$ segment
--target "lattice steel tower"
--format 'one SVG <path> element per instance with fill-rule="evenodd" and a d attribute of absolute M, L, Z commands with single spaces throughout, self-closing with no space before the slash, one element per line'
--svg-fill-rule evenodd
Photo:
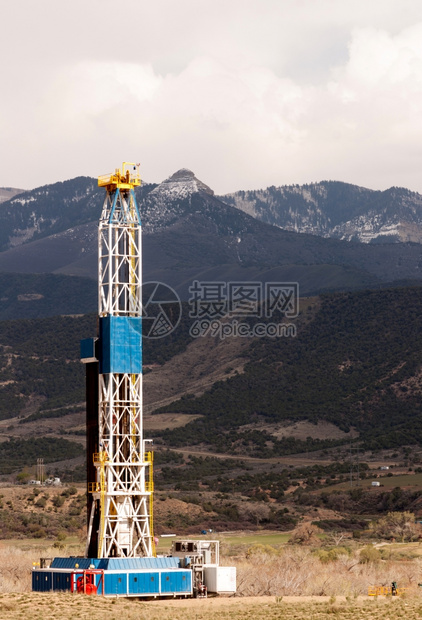
<path fill-rule="evenodd" d="M 140 183 L 138 168 L 135 164 L 124 163 L 115 173 L 98 178 L 98 184 L 107 190 L 99 225 L 98 260 L 99 317 L 98 340 L 82 341 L 82 358 L 87 364 L 87 438 L 88 474 L 95 472 L 95 481 L 88 483 L 88 503 L 89 513 L 86 555 L 91 558 L 95 549 L 97 558 L 155 556 L 152 528 L 152 453 L 145 450 L 147 441 L 143 439 L 142 394 L 142 297 L 141 222 L 134 190 Z"/>

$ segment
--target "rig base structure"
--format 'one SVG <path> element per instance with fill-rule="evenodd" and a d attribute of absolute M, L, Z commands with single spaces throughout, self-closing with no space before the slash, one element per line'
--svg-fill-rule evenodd
<path fill-rule="evenodd" d="M 236 590 L 236 567 L 219 567 L 219 541 L 201 540 L 173 541 L 172 555 L 159 557 L 115 558 L 92 558 L 74 557 L 64 558 L 58 557 L 53 559 L 41 558 L 39 566 L 34 566 L 32 574 L 32 590 L 39 592 L 51 592 L 64 591 L 76 593 L 117 597 L 159 598 L 164 597 L 206 597 L 208 593 L 219 594 L 233 594 Z"/>

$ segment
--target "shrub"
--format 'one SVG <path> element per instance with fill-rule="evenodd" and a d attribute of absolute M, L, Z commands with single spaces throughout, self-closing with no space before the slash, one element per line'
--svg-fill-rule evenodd
<path fill-rule="evenodd" d="M 265 545 L 257 543 L 250 547 L 247 552 L 246 557 L 249 558 L 255 555 L 270 555 L 272 556 L 277 554 L 277 550 L 273 547 L 269 545 Z"/>
<path fill-rule="evenodd" d="M 381 560 L 381 555 L 380 551 L 371 545 L 368 545 L 361 550 L 359 554 L 359 563 L 362 564 L 377 563 Z"/>
<path fill-rule="evenodd" d="M 61 495 L 66 498 L 72 495 L 76 495 L 78 491 L 76 487 L 74 486 L 70 486 L 63 491 Z"/>
<path fill-rule="evenodd" d="M 415 514 L 408 511 L 399 512 L 398 510 L 394 512 L 390 512 L 385 516 L 376 521 L 371 524 L 371 529 L 374 536 L 385 538 L 398 538 L 401 542 L 414 540 L 418 538 L 420 531 L 420 526 L 415 523 Z"/>
<path fill-rule="evenodd" d="M 65 503 L 65 499 L 63 496 L 59 495 L 58 495 L 54 498 L 53 503 L 53 505 L 57 508 L 61 507 Z"/>
<path fill-rule="evenodd" d="M 299 525 L 293 532 L 291 538 L 290 536 L 289 544 L 298 544 L 311 546 L 315 546 L 321 543 L 317 535 L 321 530 L 316 526 L 308 522 Z"/>
<path fill-rule="evenodd" d="M 319 549 L 314 551 L 314 555 L 319 558 L 319 560 L 323 563 L 335 562 L 342 555 L 346 556 L 350 556 L 351 552 L 350 548 L 344 547 L 335 547 L 331 549 Z"/>

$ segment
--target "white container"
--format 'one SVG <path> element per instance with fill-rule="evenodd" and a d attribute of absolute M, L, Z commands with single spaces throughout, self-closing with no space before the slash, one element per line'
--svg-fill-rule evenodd
<path fill-rule="evenodd" d="M 376 487 L 380 487 L 380 482 L 376 481 L 372 481 L 371 484 L 371 486 Z"/>
<path fill-rule="evenodd" d="M 221 594 L 228 593 L 236 593 L 236 567 L 225 567 L 212 565 L 214 566 L 204 566 L 204 579 L 208 592 Z"/>

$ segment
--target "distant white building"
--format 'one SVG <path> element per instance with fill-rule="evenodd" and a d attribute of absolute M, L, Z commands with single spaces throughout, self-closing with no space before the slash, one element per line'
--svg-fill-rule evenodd
<path fill-rule="evenodd" d="M 379 487 L 381 486 L 379 481 L 372 481 L 371 484 L 371 486 L 375 487 Z"/>

